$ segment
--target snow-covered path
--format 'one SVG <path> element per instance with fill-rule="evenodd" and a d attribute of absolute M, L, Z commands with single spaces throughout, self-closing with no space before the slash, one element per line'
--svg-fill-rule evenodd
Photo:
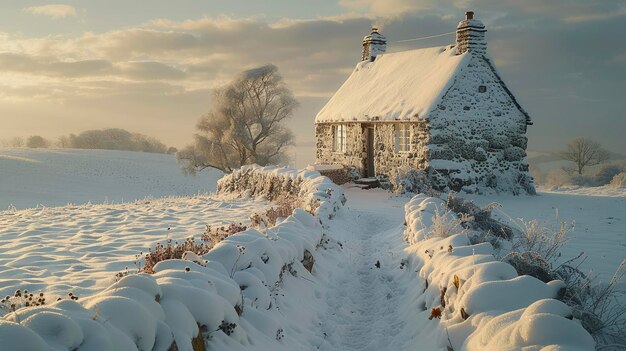
<path fill-rule="evenodd" d="M 343 246 L 342 253 L 334 263 L 319 268 L 318 274 L 327 280 L 325 298 L 328 307 L 325 314 L 319 319 L 323 322 L 321 329 L 325 339 L 319 350 L 400 350 L 412 338 L 398 335 L 410 331 L 402 312 L 408 303 L 407 290 L 411 283 L 400 268 L 402 248 L 406 246 L 402 239 L 403 223 L 403 212 L 401 208 L 406 198 L 390 198 L 374 192 L 353 192 L 349 194 L 348 211 L 342 211 L 342 221 L 336 221 L 330 229 L 332 237 L 339 239 Z M 380 207 L 380 200 L 387 198 L 388 206 Z"/>

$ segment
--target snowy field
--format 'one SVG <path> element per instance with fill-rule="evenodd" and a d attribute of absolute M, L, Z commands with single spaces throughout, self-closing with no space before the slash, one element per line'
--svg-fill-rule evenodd
<path fill-rule="evenodd" d="M 54 296 L 65 295 L 70 292 L 80 295 L 93 293 L 109 286 L 114 280 L 114 275 L 128 267 L 129 271 L 137 271 L 135 254 L 145 253 L 158 242 L 182 239 L 192 236 L 199 238 L 207 225 L 218 226 L 234 222 L 247 224 L 252 213 L 262 210 L 268 204 L 264 201 L 232 199 L 225 202 L 210 195 L 197 195 L 189 197 L 175 197 L 120 204 L 87 204 L 0 212 L 0 296 L 4 296 L 18 289 L 27 289 L 33 291 L 45 291 Z"/>
<path fill-rule="evenodd" d="M 513 196 L 503 195 L 481 196 L 466 196 L 482 206 L 494 202 L 502 205 L 498 212 L 504 217 L 508 217 L 517 222 L 534 220 L 556 229 L 561 221 L 574 222 L 574 227 L 568 236 L 568 241 L 564 247 L 562 259 L 566 260 L 578 256 L 582 251 L 587 258 L 581 267 L 584 272 L 591 272 L 604 282 L 608 281 L 622 260 L 626 259 L 626 197 L 614 196 L 602 196 L 580 195 L 581 190 L 574 192 L 544 192 L 540 190 L 537 196 Z"/>
<path fill-rule="evenodd" d="M 71 203 L 82 203 L 127 202 L 148 197 L 177 196 L 192 195 L 209 192 L 215 190 L 216 180 L 222 176 L 220 171 L 206 172 L 196 178 L 183 175 L 172 155 L 156 154 L 124 151 L 61 149 L 0 149 L 0 210 L 13 207 L 21 209 L 39 206 L 59 206 Z"/>
<path fill-rule="evenodd" d="M 568 186 L 554 187 L 545 187 L 539 186 L 537 190 L 543 193 L 553 193 L 558 194 L 577 195 L 598 196 L 621 197 L 626 197 L 626 187 L 619 188 L 609 185 L 594 187 Z"/>
<path fill-rule="evenodd" d="M 79 321 L 86 319 L 117 328 L 131 337 L 128 344 L 110 349 L 135 350 L 133 342 L 149 351 L 153 341 L 161 345 L 154 350 L 166 350 L 170 342 L 159 339 L 171 333 L 155 331 L 165 328 L 187 342 L 199 332 L 198 323 L 209 326 L 208 350 L 444 350 L 449 343 L 456 350 L 499 350 L 557 343 L 573 350 L 590 350 L 593 342 L 577 323 L 570 320 L 567 308 L 554 299 L 559 282 L 546 284 L 530 277 L 517 277 L 515 270 L 491 255 L 492 247 L 485 243 L 469 247 L 465 234 L 444 238 L 420 238 L 412 218 L 427 218 L 430 212 L 413 207 L 405 217 L 405 203 L 424 200 L 428 209 L 433 199 L 396 196 L 380 189 L 364 191 L 346 184 L 343 189 L 349 202 L 337 214 L 326 211 L 316 219 L 303 212 L 264 232 L 252 230 L 230 237 L 202 258 L 209 261 L 206 268 L 189 261 L 166 261 L 150 277 L 163 289 L 160 304 L 132 289 L 147 289 L 137 281 L 142 276 L 132 275 L 113 286 L 115 272 L 135 269 L 136 255 L 162 241 L 200 235 L 205 226 L 247 221 L 250 215 L 270 205 L 264 201 L 209 194 L 141 200 L 118 204 L 87 204 L 0 211 L 0 297 L 19 289 L 46 292 L 49 297 L 73 293 L 81 297 L 81 308 L 60 301 L 55 310 Z M 482 206 L 495 201 L 502 205 L 494 214 L 515 222 L 536 219 L 546 225 L 557 226 L 560 221 L 576 222 L 563 252 L 563 261 L 584 252 L 587 258 L 581 268 L 606 282 L 626 255 L 626 198 L 609 194 L 595 196 L 563 191 L 529 196 L 467 196 Z M 55 342 L 56 324 L 37 325 L 38 320 L 30 318 L 21 325 L 35 330 L 49 342 Z M 156 317 L 149 324 L 118 308 L 126 303 L 128 307 L 144 304 Z M 105 334 L 85 334 L 68 343 L 69 350 L 105 338 Z M 320 191 L 329 185 L 308 182 L 308 192 L 324 199 L 341 191 Z M 310 273 L 300 260 L 307 249 L 315 259 Z M 26 320 L 30 312 L 7 314 L 8 321 Z M 550 322 L 551 332 L 545 333 L 541 323 L 532 323 L 537 318 Z M 224 333 L 223 322 L 233 322 L 235 332 Z M 177 321 L 188 308 L 190 324 Z M 0 340 L 11 337 L 10 329 L 0 330 Z M 459 275 L 462 288 L 456 287 L 451 275 Z M 437 305 L 441 308 L 439 317 L 432 317 Z M 44 311 L 37 318 L 53 318 Z M 506 325 L 506 329 L 490 329 L 495 325 Z M 243 311 L 239 316 L 235 309 L 239 305 Z M 209 293 L 210 299 L 199 298 Z"/>

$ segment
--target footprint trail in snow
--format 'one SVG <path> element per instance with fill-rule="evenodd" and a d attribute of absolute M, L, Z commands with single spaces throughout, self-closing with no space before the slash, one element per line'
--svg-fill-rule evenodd
<path fill-rule="evenodd" d="M 328 307 L 321 326 L 324 342 L 319 346 L 319 350 L 392 350 L 401 349 L 402 340 L 407 340 L 397 335 L 406 328 L 401 309 L 406 302 L 406 287 L 398 279 L 402 272 L 399 268 L 401 259 L 403 211 L 396 209 L 382 212 L 364 207 L 367 202 L 359 201 L 343 214 L 349 216 L 346 227 L 331 228 L 333 237 L 341 238 L 343 249 L 336 267 L 328 267 L 328 289 L 325 296 Z M 376 267 L 379 261 L 380 268 Z"/>

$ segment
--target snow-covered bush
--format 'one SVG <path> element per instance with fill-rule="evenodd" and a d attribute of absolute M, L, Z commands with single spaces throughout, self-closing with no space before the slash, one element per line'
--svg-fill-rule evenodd
<path fill-rule="evenodd" d="M 263 213 L 255 213 L 250 217 L 252 226 L 258 228 L 262 228 L 274 226 L 280 218 L 286 218 L 293 213 L 294 210 L 299 207 L 299 202 L 298 198 L 292 195 L 284 195 L 276 198 L 273 202 L 276 206 L 272 206 Z"/>
<path fill-rule="evenodd" d="M 626 343 L 626 306 L 623 298 L 626 293 L 620 286 L 626 274 L 626 261 L 624 259 L 608 283 L 598 283 L 596 277 L 585 274 L 576 268 L 568 265 L 561 265 L 554 273 L 566 283 L 566 290 L 561 300 L 571 307 L 574 316 L 581 321 L 583 327 L 594 337 L 600 349 L 617 350 L 623 348 Z"/>
<path fill-rule="evenodd" d="M 247 227 L 241 224 L 232 223 L 228 226 L 214 227 L 207 226 L 199 241 L 192 237 L 186 239 L 181 243 L 169 239 L 164 243 L 157 243 L 155 247 L 147 254 L 143 255 L 143 267 L 141 261 L 136 262 L 141 272 L 150 273 L 154 273 L 153 269 L 156 264 L 164 260 L 177 259 L 181 259 L 187 254 L 192 253 L 196 255 L 203 255 L 207 253 L 217 244 L 230 236 L 247 229 Z"/>
<path fill-rule="evenodd" d="M 617 188 L 625 188 L 626 186 L 626 172 L 623 172 L 614 176 L 610 183 L 611 186 Z"/>
<path fill-rule="evenodd" d="M 560 251 L 566 242 L 568 234 L 575 224 L 571 223 L 561 222 L 558 229 L 554 229 L 547 226 L 543 225 L 537 220 L 532 220 L 525 223 L 522 231 L 514 239 L 513 246 L 511 251 L 522 253 L 530 252 L 535 253 L 541 257 L 546 262 L 550 264 L 556 263 L 557 258 L 560 257 Z"/>
<path fill-rule="evenodd" d="M 479 233 L 480 241 L 473 240 L 477 235 L 470 237 L 473 243 L 489 241 L 494 245 L 498 238 L 509 240 L 514 236 L 515 229 L 492 218 L 492 211 L 501 205 L 496 203 L 492 203 L 482 207 L 477 206 L 474 202 L 470 201 L 458 196 L 454 192 L 447 195 L 446 206 L 461 218 L 463 227 L 475 233 Z"/>
<path fill-rule="evenodd" d="M 298 206 L 324 221 L 333 217 L 335 212 L 345 204 L 346 200 L 342 188 L 316 171 L 304 170 L 298 170 L 282 167 L 250 165 L 242 167 L 225 176 L 218 181 L 218 194 L 232 193 L 265 198 L 271 201 L 283 196 L 295 196 L 299 201 Z"/>
<path fill-rule="evenodd" d="M 453 212 L 449 210 L 445 209 L 441 209 L 435 208 L 435 214 L 432 218 L 432 223 L 429 229 L 428 233 L 428 237 L 437 237 L 444 238 L 460 234 L 466 234 L 466 229 L 462 225 L 462 220 L 455 216 Z"/>
<path fill-rule="evenodd" d="M 612 179 L 616 176 L 624 171 L 624 167 L 617 165 L 607 165 L 600 168 L 594 177 L 597 186 L 602 186 L 611 183 Z"/>
<path fill-rule="evenodd" d="M 212 227 L 207 225 L 205 230 L 202 235 L 200 239 L 201 241 L 210 244 L 210 249 L 229 236 L 236 234 L 247 229 L 247 227 L 241 223 L 237 224 L 232 222 L 229 226 Z"/>
<path fill-rule="evenodd" d="M 415 194 L 419 193 L 434 194 L 431 181 L 428 175 L 425 171 L 407 167 L 401 167 L 396 170 L 389 180 L 391 190 L 396 193 L 401 194 L 408 193 Z"/>
<path fill-rule="evenodd" d="M 595 178 L 592 177 L 587 175 L 581 175 L 575 174 L 569 177 L 569 184 L 582 187 L 590 187 L 597 186 L 598 184 Z"/>
<path fill-rule="evenodd" d="M 544 185 L 549 186 L 556 187 L 560 187 L 564 185 L 571 184 L 571 179 L 567 172 L 561 169 L 553 169 L 548 171 L 544 179 Z"/>

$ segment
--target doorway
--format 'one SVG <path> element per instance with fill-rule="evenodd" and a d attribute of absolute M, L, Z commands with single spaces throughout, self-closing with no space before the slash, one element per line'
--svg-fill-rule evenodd
<path fill-rule="evenodd" d="M 375 153 L 374 142 L 374 126 L 366 126 L 367 134 L 367 147 L 366 170 L 366 177 L 371 178 L 375 177 L 376 173 L 375 172 L 374 151 Z"/>

